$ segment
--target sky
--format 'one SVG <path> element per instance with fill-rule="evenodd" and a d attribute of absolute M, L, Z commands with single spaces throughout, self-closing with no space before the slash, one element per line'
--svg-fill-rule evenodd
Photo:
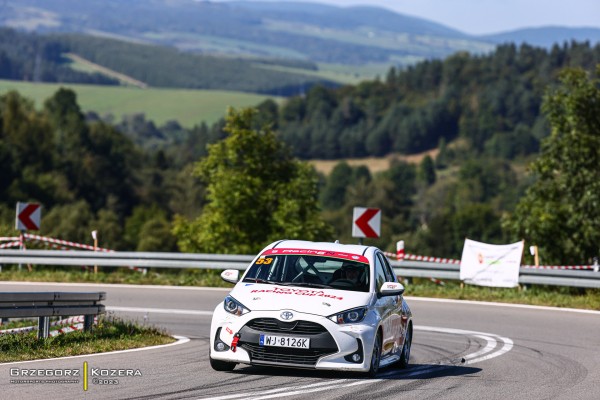
<path fill-rule="evenodd" d="M 443 24 L 466 33 L 476 35 L 503 32 L 527 27 L 554 26 L 579 27 L 591 27 L 600 28 L 600 0 L 270 0 L 274 1 L 299 1 L 321 3 L 340 6 L 363 5 L 372 5 L 391 9 L 400 13 L 419 17 Z"/>

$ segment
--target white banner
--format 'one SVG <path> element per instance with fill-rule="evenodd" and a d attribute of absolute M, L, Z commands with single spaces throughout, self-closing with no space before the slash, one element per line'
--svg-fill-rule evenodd
<path fill-rule="evenodd" d="M 493 245 L 466 239 L 463 250 L 460 267 L 460 279 L 466 283 L 482 286 L 499 287 L 518 287 L 519 270 L 521 262 L 524 245 L 523 241 L 507 245 Z"/>

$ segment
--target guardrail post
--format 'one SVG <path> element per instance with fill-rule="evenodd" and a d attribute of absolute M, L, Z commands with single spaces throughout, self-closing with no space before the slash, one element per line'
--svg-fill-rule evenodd
<path fill-rule="evenodd" d="M 594 272 L 599 272 L 600 268 L 599 262 L 599 258 L 598 257 L 594 257 L 594 261 L 593 268 Z"/>
<path fill-rule="evenodd" d="M 38 320 L 38 339 L 44 339 L 48 337 L 49 335 L 49 317 L 45 316 L 47 317 L 39 317 Z"/>
<path fill-rule="evenodd" d="M 94 320 L 95 315 L 84 315 L 84 329 L 83 327 L 84 332 L 91 332 L 93 326 Z"/>

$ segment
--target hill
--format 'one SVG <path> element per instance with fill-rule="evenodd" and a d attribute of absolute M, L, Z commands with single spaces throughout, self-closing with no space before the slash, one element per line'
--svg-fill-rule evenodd
<path fill-rule="evenodd" d="M 469 35 L 447 26 L 427 20 L 397 13 L 386 9 L 368 6 L 340 7 L 312 3 L 244 1 L 217 2 L 188 0 L 85 0 L 4 0 L 0 5 L 0 25 L 38 32 L 69 32 L 84 33 L 141 43 L 150 43 L 176 47 L 181 50 L 224 57 L 278 58 L 305 60 L 320 64 L 320 69 L 327 69 L 334 65 L 356 66 L 376 65 L 375 74 L 386 70 L 391 65 L 402 66 L 411 65 L 420 60 L 445 57 L 459 51 L 485 53 L 493 50 L 496 44 L 509 42 L 524 43 L 548 48 L 557 43 L 591 40 L 592 44 L 600 39 L 600 29 L 550 27 L 525 29 L 485 36 Z"/>
<path fill-rule="evenodd" d="M 314 74 L 316 66 L 311 62 L 288 60 L 258 60 L 226 58 L 183 52 L 171 47 L 136 43 L 108 38 L 77 34 L 33 34 L 0 27 L 0 79 L 20 80 L 38 82 L 59 82 L 116 85 L 123 81 L 136 82 L 138 86 L 239 91 L 282 96 L 301 94 L 316 84 L 335 86 L 340 85 L 330 79 Z"/>
<path fill-rule="evenodd" d="M 197 53 L 231 56 L 302 59 L 322 63 L 353 65 L 363 65 L 368 63 L 391 64 L 408 64 L 421 59 L 446 56 L 460 50 L 480 52 L 491 50 L 494 45 L 440 24 L 374 7 L 351 7 L 345 8 L 303 3 L 255 2 L 219 2 L 184 0 L 129 1 L 105 0 L 57 0 L 49 2 L 42 0 L 6 0 L 0 4 L 0 25 L 42 32 L 75 32 L 114 36 L 140 42 L 166 45 Z"/>
<path fill-rule="evenodd" d="M 497 43 L 527 43 L 534 46 L 550 48 L 555 44 L 562 45 L 563 42 L 568 42 L 572 41 L 583 42 L 588 41 L 592 43 L 596 43 L 600 42 L 600 29 L 596 28 L 576 28 L 553 26 L 543 27 L 522 29 L 513 31 L 483 36 L 484 39 Z"/>

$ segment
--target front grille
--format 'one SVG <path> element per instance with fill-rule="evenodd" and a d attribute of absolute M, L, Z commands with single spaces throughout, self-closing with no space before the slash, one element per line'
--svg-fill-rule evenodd
<path fill-rule="evenodd" d="M 258 318 L 252 320 L 246 324 L 247 327 L 265 333 L 274 333 L 311 335 L 323 333 L 327 332 L 326 328 L 319 324 L 308 321 L 302 321 L 286 322 L 271 318 Z"/>
<path fill-rule="evenodd" d="M 248 343 L 244 343 L 240 346 L 250 353 L 251 361 L 254 363 L 282 364 L 306 366 L 314 366 L 320 357 L 326 355 L 335 353 L 337 349 L 306 349 L 302 349 L 275 347 L 260 346 Z"/>
<path fill-rule="evenodd" d="M 240 331 L 240 339 L 237 345 L 249 352 L 252 364 L 273 364 L 306 367 L 314 367 L 320 357 L 338 352 L 338 348 L 334 339 L 324 326 L 317 323 L 302 320 L 290 322 L 280 321 L 274 318 L 257 318 L 248 322 Z M 275 334 L 279 335 L 310 338 L 310 349 L 304 349 L 268 346 L 259 346 L 260 334 Z"/>

